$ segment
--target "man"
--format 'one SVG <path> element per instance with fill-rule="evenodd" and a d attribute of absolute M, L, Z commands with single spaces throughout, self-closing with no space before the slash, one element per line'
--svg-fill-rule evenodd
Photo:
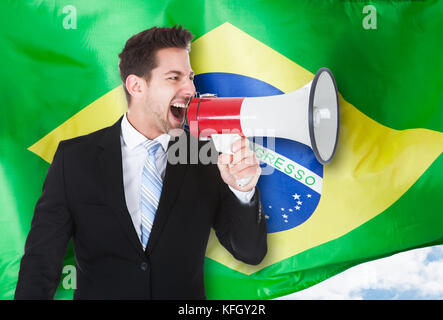
<path fill-rule="evenodd" d="M 210 229 L 214 228 L 221 243 L 236 258 L 250 264 L 258 264 L 266 254 L 266 227 L 256 186 L 260 173 L 259 163 L 243 138 L 232 147 L 234 155 L 219 155 L 217 164 L 190 163 L 190 153 L 199 151 L 203 145 L 183 130 L 187 105 L 195 93 L 192 71 L 188 56 L 192 34 L 183 28 L 150 28 L 130 38 L 121 53 L 119 66 L 128 102 L 128 112 L 112 126 L 84 136 L 61 142 L 48 171 L 41 196 L 36 205 L 34 216 L 21 263 L 15 299 L 45 299 L 53 297 L 60 279 L 63 260 L 68 242 L 72 237 L 76 261 L 77 286 L 74 299 L 204 299 L 203 271 L 204 257 Z M 171 160 L 177 152 L 185 152 L 186 161 L 173 164 Z M 247 177 L 253 177 L 247 185 L 239 187 L 235 180 Z M 186 146 L 177 148 L 175 144 L 184 142 Z M 197 151 L 190 148 L 193 144 L 198 146 Z"/>

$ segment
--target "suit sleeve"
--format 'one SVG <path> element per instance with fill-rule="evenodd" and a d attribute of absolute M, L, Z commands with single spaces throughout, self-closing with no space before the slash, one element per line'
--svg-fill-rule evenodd
<path fill-rule="evenodd" d="M 42 194 L 36 205 L 30 231 L 25 244 L 25 252 L 21 261 L 19 275 L 15 295 L 15 299 L 52 299 L 58 286 L 60 280 L 64 258 L 69 240 L 72 234 L 73 226 L 73 221 L 66 202 L 63 167 L 63 143 L 60 143 L 46 177 L 43 187 Z"/>
<path fill-rule="evenodd" d="M 259 189 L 256 186 L 255 193 L 250 204 L 244 204 L 236 197 L 225 183 L 221 179 L 220 188 L 220 203 L 214 227 L 217 236 L 221 244 L 237 259 L 248 264 L 257 265 L 262 261 L 267 252 L 267 233 L 265 217 L 261 206 Z"/>

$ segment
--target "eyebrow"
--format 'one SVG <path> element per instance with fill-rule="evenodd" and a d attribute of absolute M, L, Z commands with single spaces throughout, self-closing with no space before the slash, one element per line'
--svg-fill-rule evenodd
<path fill-rule="evenodd" d="M 183 72 L 176 70 L 171 70 L 167 72 L 164 74 L 166 75 L 171 73 L 179 75 L 183 75 Z M 193 70 L 192 72 L 191 70 L 190 75 L 193 76 L 195 75 Z"/>

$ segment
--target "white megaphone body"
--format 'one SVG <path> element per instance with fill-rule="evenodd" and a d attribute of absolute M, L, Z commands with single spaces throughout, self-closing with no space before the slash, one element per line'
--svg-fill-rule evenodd
<path fill-rule="evenodd" d="M 313 151 L 318 161 L 324 165 L 329 163 L 334 156 L 337 144 L 339 128 L 339 99 L 335 80 L 330 70 L 326 68 L 321 68 L 310 83 L 299 89 L 290 93 L 271 96 L 247 98 L 218 98 L 213 95 L 202 95 L 191 100 L 188 109 L 188 124 L 192 135 L 200 139 L 212 138 L 218 152 L 232 154 L 231 149 L 232 144 L 242 137 L 252 137 L 258 132 L 272 133 L 274 137 L 284 138 L 300 142 L 310 147 Z M 237 182 L 240 186 L 248 183 L 251 179 L 247 178 Z"/>

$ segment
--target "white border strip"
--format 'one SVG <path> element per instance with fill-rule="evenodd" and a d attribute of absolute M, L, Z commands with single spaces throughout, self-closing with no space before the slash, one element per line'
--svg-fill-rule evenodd
<path fill-rule="evenodd" d="M 280 154 L 265 147 L 261 145 L 250 142 L 250 148 L 254 151 L 256 156 L 258 160 L 269 165 L 292 178 L 298 181 L 311 189 L 321 195 L 322 185 L 323 179 L 315 173 L 307 168 Z M 267 173 L 262 173 L 262 175 Z"/>

